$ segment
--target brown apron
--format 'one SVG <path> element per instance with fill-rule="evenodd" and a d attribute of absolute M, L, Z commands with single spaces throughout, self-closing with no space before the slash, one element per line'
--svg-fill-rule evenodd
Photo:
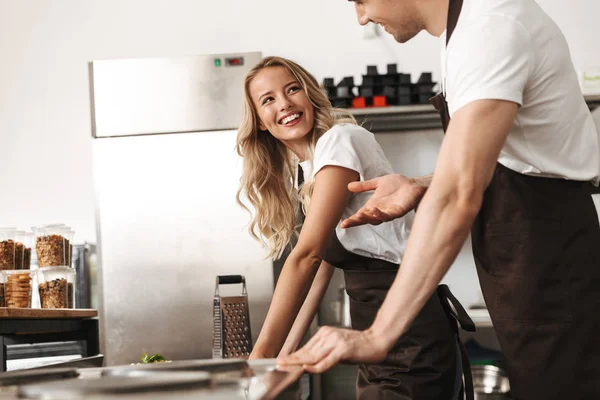
<path fill-rule="evenodd" d="M 465 329 L 473 331 L 474 325 L 461 306 L 451 294 L 446 285 L 441 285 L 438 291 L 429 300 L 411 325 L 409 329 L 397 342 L 382 363 L 369 365 L 360 364 L 357 379 L 357 398 L 361 400 L 375 400 L 379 399 L 394 400 L 450 400 L 455 396 L 460 362 L 457 352 L 458 338 L 457 320 Z M 350 299 L 350 311 L 353 329 L 364 330 L 371 326 L 382 303 L 398 271 L 398 265 L 382 260 L 361 256 L 345 250 L 334 233 L 323 259 L 332 265 L 344 270 L 346 289 Z M 452 311 L 452 318 L 448 313 L 451 309 L 448 302 L 452 303 L 457 312 Z M 462 357 L 468 367 L 465 353 Z M 472 398 L 472 388 L 468 397 Z M 467 380 L 470 384 L 470 373 Z"/>
<path fill-rule="evenodd" d="M 492 179 L 485 192 L 481 209 L 472 227 L 472 247 L 482 291 L 497 335 L 506 360 L 513 398 L 530 400 L 573 399 L 600 399 L 600 272 L 600 229 L 597 212 L 590 194 L 600 192 L 591 182 L 584 182 L 528 176 L 515 172 L 498 163 Z M 440 113 L 445 131 L 450 120 L 447 104 L 441 92 L 431 101 Z M 460 13 L 460 6 L 453 5 L 451 0 L 448 27 L 448 41 Z"/>

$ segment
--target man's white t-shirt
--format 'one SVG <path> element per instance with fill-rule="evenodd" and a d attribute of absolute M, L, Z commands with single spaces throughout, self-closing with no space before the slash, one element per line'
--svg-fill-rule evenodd
<path fill-rule="evenodd" d="M 343 167 L 358 172 L 361 181 L 368 180 L 381 176 L 394 173 L 390 164 L 372 133 L 361 127 L 353 124 L 337 124 L 319 138 L 315 148 L 313 161 L 308 160 L 300 163 L 306 181 L 312 180 L 323 167 L 330 165 Z M 344 229 L 337 225 L 336 232 L 338 238 L 345 249 L 356 254 L 372 258 L 382 259 L 396 264 L 400 264 L 414 215 L 413 211 L 404 217 L 396 219 L 390 222 L 378 225 L 366 225 Z M 349 202 L 342 215 L 342 219 L 348 218 L 355 213 L 370 199 L 372 192 L 352 194 Z"/>
<path fill-rule="evenodd" d="M 534 0 L 464 0 L 458 23 L 446 49 L 446 32 L 442 36 L 442 83 L 451 116 L 464 105 L 479 99 L 497 99 L 515 102 L 519 105 L 517 115 L 498 160 L 504 166 L 523 174 L 561 178 L 598 183 L 600 175 L 600 158 L 599 135 L 581 92 L 566 40 L 559 28 Z"/>

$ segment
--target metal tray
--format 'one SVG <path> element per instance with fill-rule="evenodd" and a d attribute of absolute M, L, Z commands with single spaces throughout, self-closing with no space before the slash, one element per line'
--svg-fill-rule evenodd
<path fill-rule="evenodd" d="M 140 376 L 140 374 L 150 374 L 160 372 L 180 372 L 203 371 L 211 373 L 239 372 L 245 375 L 251 372 L 246 361 L 242 359 L 236 360 L 214 359 L 207 360 L 185 360 L 161 363 L 145 364 L 140 364 L 125 366 L 119 366 L 107 368 L 102 371 L 102 376 Z"/>
<path fill-rule="evenodd" d="M 0 386 L 6 386 L 15 385 L 38 382 L 40 381 L 57 380 L 75 378 L 80 375 L 75 368 L 55 368 L 51 369 L 43 369 L 27 370 L 7 372 L 0 374 Z"/>
<path fill-rule="evenodd" d="M 143 377 L 128 377 L 114 376 L 97 379 L 74 379 L 67 381 L 58 381 L 45 383 L 25 385 L 19 388 L 18 395 L 24 398 L 42 398 L 61 399 L 87 395 L 101 395 L 135 393 L 159 391 L 174 391 L 184 389 L 207 387 L 210 385 L 210 373 L 201 372 L 184 372 L 156 373 L 151 376 Z"/>

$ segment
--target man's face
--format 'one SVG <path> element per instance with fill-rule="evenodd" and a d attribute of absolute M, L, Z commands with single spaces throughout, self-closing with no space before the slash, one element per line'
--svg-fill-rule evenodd
<path fill-rule="evenodd" d="M 424 29 L 421 16 L 416 6 L 416 0 L 348 0 L 354 2 L 359 24 L 364 25 L 371 22 L 381 25 L 386 31 L 394 37 L 397 42 L 404 43 L 411 39 Z"/>

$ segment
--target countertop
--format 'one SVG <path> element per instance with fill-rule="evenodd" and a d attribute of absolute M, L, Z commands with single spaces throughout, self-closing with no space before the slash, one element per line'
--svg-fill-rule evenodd
<path fill-rule="evenodd" d="M 291 368 L 285 371 L 274 370 L 274 362 L 265 361 L 250 368 L 253 376 L 240 376 L 228 372 L 209 374 L 199 371 L 189 372 L 161 372 L 162 378 L 167 374 L 168 380 L 172 381 L 174 376 L 184 377 L 210 375 L 210 381 L 199 379 L 198 383 L 187 384 L 174 387 L 143 392 L 131 393 L 120 393 L 120 388 L 113 393 L 86 394 L 86 390 L 78 390 L 89 382 L 93 384 L 99 380 L 107 382 L 116 382 L 123 381 L 123 377 L 105 376 L 106 372 L 117 367 L 93 368 L 78 369 L 79 377 L 48 382 L 33 383 L 28 385 L 0 387 L 0 400 L 10 400 L 22 398 L 35 398 L 35 394 L 43 393 L 43 399 L 87 399 L 96 400 L 109 398 L 133 400 L 164 399 L 182 400 L 186 399 L 203 400 L 229 400 L 242 399 L 247 400 L 302 399 L 299 381 L 303 370 L 299 367 Z M 141 382 L 145 379 L 150 382 L 151 376 L 133 378 Z M 20 393 L 31 397 L 19 397 Z"/>

